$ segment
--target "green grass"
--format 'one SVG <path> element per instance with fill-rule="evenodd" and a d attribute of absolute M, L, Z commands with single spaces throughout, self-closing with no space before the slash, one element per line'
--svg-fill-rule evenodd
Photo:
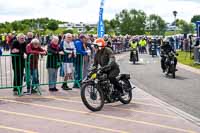
<path fill-rule="evenodd" d="M 190 58 L 190 53 L 188 52 L 178 51 L 177 53 L 180 55 L 176 58 L 178 58 L 178 62 L 183 64 L 186 65 L 199 69 L 200 69 L 200 65 L 199 64 L 195 64 L 193 59 Z"/>

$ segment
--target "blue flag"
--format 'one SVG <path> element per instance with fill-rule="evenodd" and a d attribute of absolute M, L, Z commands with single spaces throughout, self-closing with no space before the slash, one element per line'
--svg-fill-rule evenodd
<path fill-rule="evenodd" d="M 104 8 L 104 0 L 101 0 L 101 4 L 99 14 L 99 18 L 98 27 L 97 32 L 98 30 L 98 36 L 99 38 L 103 38 L 104 34 L 105 34 L 105 30 L 103 18 Z"/>

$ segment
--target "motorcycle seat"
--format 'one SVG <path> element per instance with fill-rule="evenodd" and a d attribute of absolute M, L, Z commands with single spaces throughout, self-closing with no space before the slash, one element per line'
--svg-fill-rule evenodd
<path fill-rule="evenodd" d="M 130 74 L 121 74 L 116 78 L 119 79 L 130 79 Z"/>

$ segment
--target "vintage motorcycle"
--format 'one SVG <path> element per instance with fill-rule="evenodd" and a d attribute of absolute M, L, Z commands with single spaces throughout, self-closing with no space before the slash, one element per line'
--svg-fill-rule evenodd
<path fill-rule="evenodd" d="M 131 102 L 132 98 L 132 90 L 133 88 L 129 80 L 130 79 L 130 75 L 128 74 L 121 74 L 121 75 L 117 77 L 117 79 L 121 86 L 123 90 L 123 93 L 120 92 L 113 87 L 115 86 L 111 84 L 107 74 L 106 71 L 107 71 L 111 68 L 109 67 L 102 67 L 104 68 L 96 69 L 98 68 L 93 68 L 88 71 L 90 71 L 87 76 L 83 81 L 81 87 L 81 98 L 84 104 L 89 110 L 94 111 L 100 111 L 103 107 L 105 103 L 112 103 L 120 101 L 121 102 L 124 104 L 128 104 Z"/>

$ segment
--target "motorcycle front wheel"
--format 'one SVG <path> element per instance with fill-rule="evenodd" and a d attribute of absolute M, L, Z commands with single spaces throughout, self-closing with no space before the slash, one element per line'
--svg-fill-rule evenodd
<path fill-rule="evenodd" d="M 175 65 L 172 65 L 171 68 L 172 77 L 175 79 L 176 77 L 175 70 L 176 72 L 175 67 Z"/>
<path fill-rule="evenodd" d="M 94 112 L 99 111 L 103 108 L 104 104 L 104 98 L 103 91 L 101 89 L 97 88 L 95 84 L 91 83 L 86 83 L 82 85 L 81 88 L 81 98 L 85 106 L 90 110 Z"/>

